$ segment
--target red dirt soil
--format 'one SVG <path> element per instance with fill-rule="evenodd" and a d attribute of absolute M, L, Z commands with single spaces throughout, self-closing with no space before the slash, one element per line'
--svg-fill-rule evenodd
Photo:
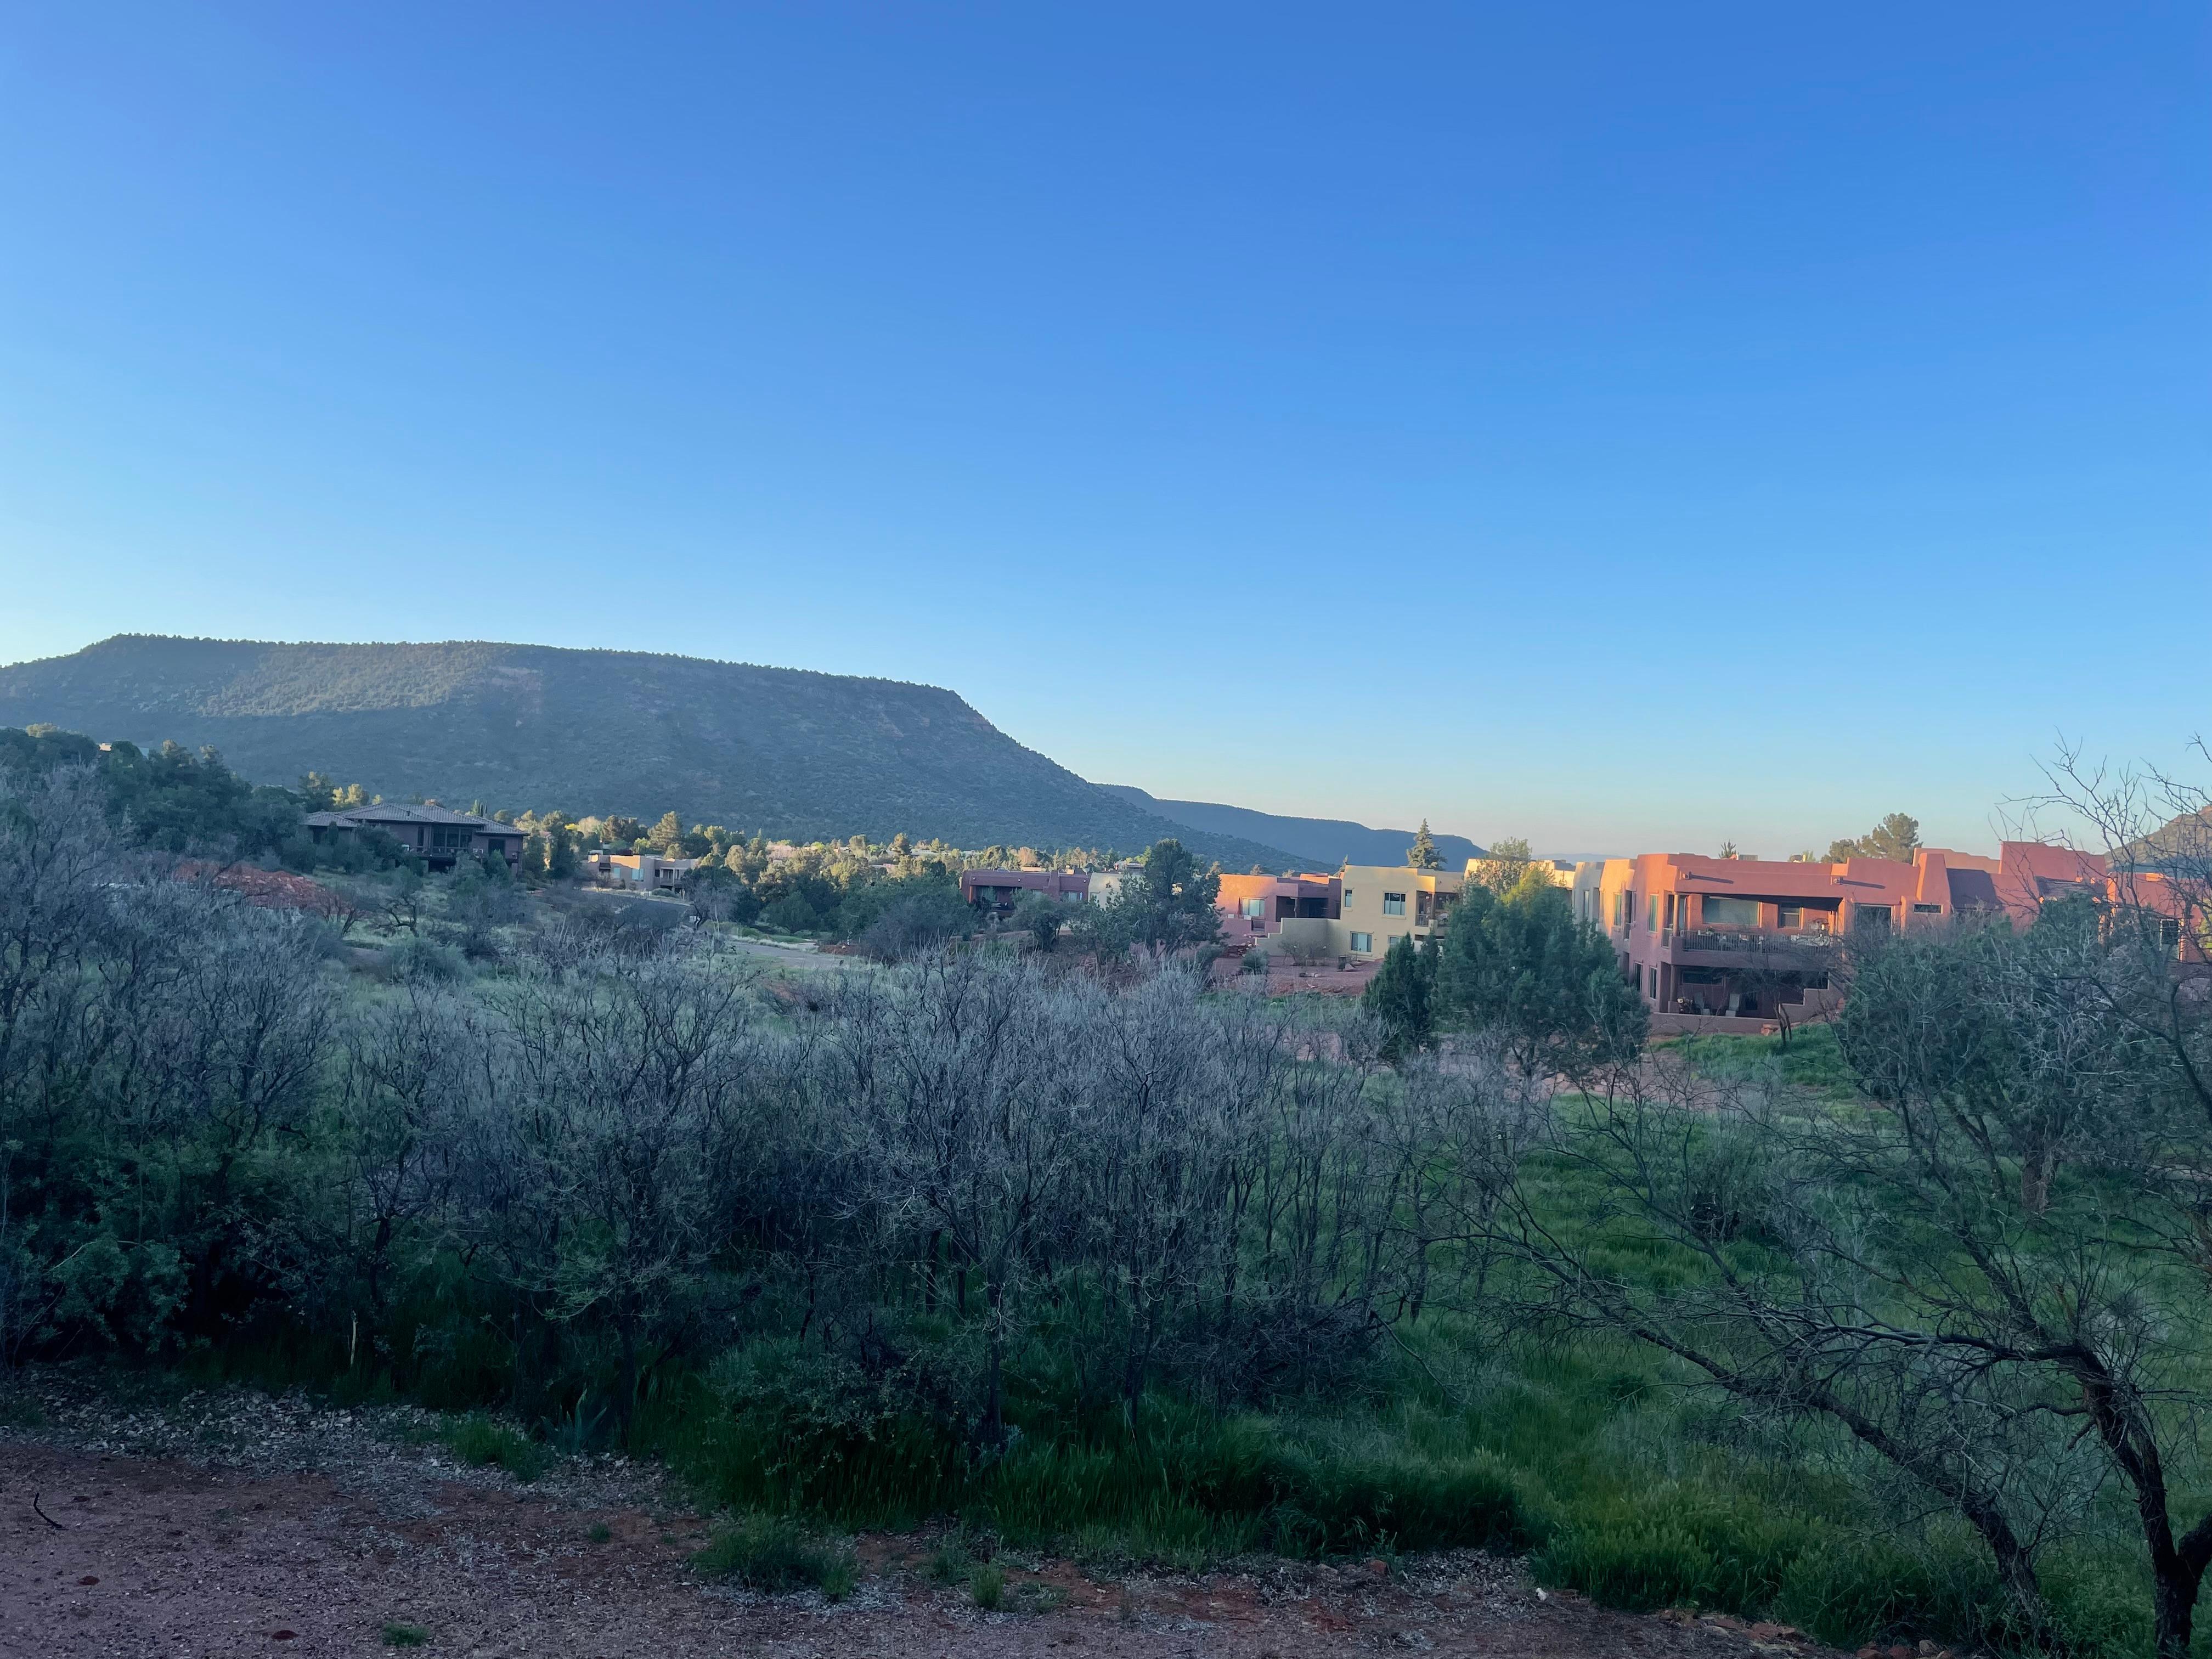
<path fill-rule="evenodd" d="M 245 864 L 216 865 L 200 861 L 186 861 L 177 866 L 174 873 L 179 880 L 198 880 L 238 893 L 253 905 L 270 908 L 298 908 L 323 917 L 338 915 L 345 909 L 345 902 L 335 891 L 308 878 L 287 872 L 271 871 Z"/>
<path fill-rule="evenodd" d="M 542 1495 L 493 1476 L 409 1462 L 406 1479 L 347 1480 L 345 1471 L 244 1471 L 14 1440 L 0 1443 L 0 1655 L 165 1656 L 382 1654 L 387 1623 L 426 1630 L 424 1654 L 690 1659 L 694 1656 L 1197 1655 L 1283 1659 L 1397 1650 L 1559 1659 L 1815 1652 L 1771 1627 L 1619 1614 L 1556 1593 L 1542 1599 L 1513 1562 L 1469 1553 L 1404 1562 L 1395 1577 L 1376 1564 L 1339 1568 L 1287 1565 L 1194 1580 L 1092 1577 L 1065 1561 L 1008 1565 L 1009 1601 L 1028 1585 L 1050 1584 L 1066 1596 L 1054 1612 L 986 1613 L 921 1575 L 927 1538 L 862 1539 L 866 1572 L 854 1598 L 833 1607 L 812 1593 L 770 1599 L 702 1583 L 687 1564 L 708 1530 L 698 1515 Z"/>

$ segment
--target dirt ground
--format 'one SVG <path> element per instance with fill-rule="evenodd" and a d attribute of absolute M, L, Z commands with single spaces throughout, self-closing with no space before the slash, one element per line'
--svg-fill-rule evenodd
<path fill-rule="evenodd" d="M 1340 968 L 1333 963 L 1302 967 L 1285 957 L 1279 959 L 1270 955 L 1265 989 L 1269 995 L 1310 994 L 1358 996 L 1379 969 L 1379 959 Z M 1248 985 L 1249 976 L 1244 974 L 1242 958 L 1225 955 L 1215 960 L 1209 969 L 1210 979 L 1216 987 Z"/>
<path fill-rule="evenodd" d="M 1063 1560 L 1005 1556 L 1009 1601 L 1060 1603 L 1048 1613 L 984 1612 L 923 1572 L 929 1536 L 867 1537 L 857 1541 L 866 1571 L 851 1599 L 831 1606 L 814 1592 L 769 1598 L 701 1581 L 688 1564 L 708 1528 L 652 1471 L 611 1458 L 568 1462 L 533 1486 L 456 1464 L 438 1447 L 408 1441 L 402 1413 L 378 1417 L 232 1394 L 128 1411 L 69 1389 L 51 1391 L 41 1427 L 0 1434 L 0 1654 L 177 1659 L 239 1655 L 560 1656 L 562 1659 L 692 1659 L 692 1656 L 1091 1656 L 1103 1659 L 1215 1654 L 1255 1659 L 1414 1651 L 1533 1659 L 1821 1653 L 1792 1632 L 1723 1620 L 1622 1614 L 1534 1587 L 1516 1561 L 1471 1553 L 1336 1566 L 1268 1563 L 1196 1579 L 1082 1569 Z M 387 1648 L 387 1625 L 427 1632 L 422 1645 Z"/>

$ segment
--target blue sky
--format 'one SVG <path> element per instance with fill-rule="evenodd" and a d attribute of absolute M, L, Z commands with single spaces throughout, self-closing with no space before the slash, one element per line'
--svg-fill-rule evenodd
<path fill-rule="evenodd" d="M 1554 850 L 1791 850 L 1909 809 L 1935 840 L 1979 847 L 2063 732 L 2098 751 L 2174 762 L 2205 719 L 2203 626 L 2212 593 L 2212 44 L 2201 6 L 955 7 L 189 6 L 15 8 L 0 56 L 0 661 L 64 653 L 118 630 L 316 639 L 487 638 L 664 650 L 951 685 L 1011 734 L 1095 779 L 1279 810 L 1528 836 Z"/>

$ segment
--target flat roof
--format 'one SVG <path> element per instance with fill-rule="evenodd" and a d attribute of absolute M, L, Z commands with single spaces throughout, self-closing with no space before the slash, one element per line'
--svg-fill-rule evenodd
<path fill-rule="evenodd" d="M 365 806 L 308 814 L 304 822 L 321 828 L 343 823 L 406 823 L 440 825 L 465 825 L 485 832 L 520 836 L 523 832 L 514 826 L 474 815 L 458 812 L 437 806 L 404 803 L 383 803 Z"/>

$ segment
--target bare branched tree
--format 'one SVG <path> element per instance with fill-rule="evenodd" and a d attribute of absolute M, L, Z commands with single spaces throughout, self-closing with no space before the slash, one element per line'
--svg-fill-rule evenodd
<path fill-rule="evenodd" d="M 616 1409 L 626 1438 L 647 1347 L 672 1341 L 672 1327 L 724 1241 L 725 1184 L 745 1130 L 750 1079 L 760 1042 L 755 1006 L 742 981 L 674 951 L 647 957 L 612 948 L 566 966 L 526 969 L 495 1001 L 503 1022 L 492 1065 L 492 1086 L 469 1142 L 475 1203 L 513 1285 L 542 1316 L 566 1323 L 599 1322 L 612 1330 L 620 1356 Z"/>
<path fill-rule="evenodd" d="M 947 1252 L 956 1277 L 955 1310 L 966 1316 L 971 1288 L 979 1293 L 987 1361 L 981 1432 L 990 1446 L 1003 1443 L 1005 1356 L 1024 1324 L 1075 1163 L 1076 1133 L 1083 1103 L 1083 1049 L 1056 993 L 1038 975 L 991 952 L 932 957 L 883 980 L 848 982 L 834 1009 L 836 1031 L 826 1052 L 853 1109 L 854 1152 L 865 1172 L 863 1194 L 890 1237 L 924 1238 Z"/>
<path fill-rule="evenodd" d="M 2191 1427 L 2203 1404 L 2202 1294 L 2191 1284 L 2202 1231 L 2204 1134 L 2175 1046 L 2114 999 L 2112 937 L 2087 911 L 2059 910 L 2021 935 L 2000 925 L 1899 938 L 1861 956 L 1839 1029 L 1842 1046 L 1872 1103 L 1837 1104 L 1765 1085 L 1721 1085 L 1662 1058 L 1556 1117 L 1542 1164 L 1524 1164 L 1500 1207 L 1495 1239 L 1528 1272 L 1533 1313 L 1627 1333 L 1762 1411 L 1831 1420 L 1972 1524 L 1986 1544 L 2027 1638 L 2053 1640 L 2036 1561 L 2101 1479 L 2119 1478 L 2133 1494 L 2152 1571 L 2160 1652 L 2185 1654 L 2212 1535 L 2212 1520 L 2175 1522 L 2177 1461 L 2197 1470 Z M 1603 1241 L 1625 1231 L 1658 1241 L 1686 1263 L 1672 1285 L 1633 1285 L 1604 1269 Z M 1604 1197 L 1601 1212 L 1570 1226 L 1542 1190 L 1543 1168 L 1568 1168 Z"/>
<path fill-rule="evenodd" d="M 349 1181 L 337 1214 L 337 1242 L 356 1261 L 372 1319 L 381 1321 L 389 1308 L 397 1255 L 439 1229 L 456 1182 L 465 1124 L 492 1084 L 490 1040 L 482 1010 L 447 990 L 416 984 L 404 988 L 392 1003 L 371 1010 L 346 1027 L 340 1040 L 339 1108 Z"/>

